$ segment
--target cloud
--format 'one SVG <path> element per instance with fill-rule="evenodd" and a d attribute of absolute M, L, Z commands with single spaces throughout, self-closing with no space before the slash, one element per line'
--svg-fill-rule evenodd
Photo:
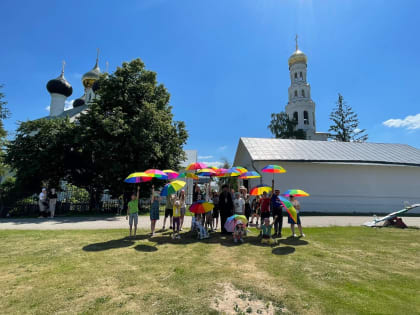
<path fill-rule="evenodd" d="M 209 156 L 198 156 L 198 159 L 203 160 L 204 160 L 212 159 L 214 157 L 211 155 L 207 155 Z"/>
<path fill-rule="evenodd" d="M 355 128 L 353 131 L 353 133 L 357 134 L 358 133 L 362 130 L 359 128 Z"/>
<path fill-rule="evenodd" d="M 390 119 L 383 122 L 383 125 L 394 128 L 404 128 L 409 130 L 413 130 L 420 129 L 420 112 L 419 114 L 406 116 L 404 119 Z"/>
<path fill-rule="evenodd" d="M 229 147 L 226 145 L 225 145 L 218 147 L 218 149 L 216 150 L 220 151 L 224 151 Z"/>
<path fill-rule="evenodd" d="M 45 110 L 49 112 L 50 110 L 50 106 L 49 104 L 46 108 L 45 106 Z"/>

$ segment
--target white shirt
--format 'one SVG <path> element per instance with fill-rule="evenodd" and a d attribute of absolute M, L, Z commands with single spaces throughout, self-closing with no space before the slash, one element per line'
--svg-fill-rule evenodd
<path fill-rule="evenodd" d="M 41 192 L 39 196 L 39 200 L 43 201 L 44 200 L 46 199 L 47 194 L 43 192 Z"/>
<path fill-rule="evenodd" d="M 242 197 L 238 199 L 234 199 L 233 204 L 234 204 L 235 212 L 236 214 L 240 214 L 242 215 L 244 214 L 244 210 L 245 202 Z"/>

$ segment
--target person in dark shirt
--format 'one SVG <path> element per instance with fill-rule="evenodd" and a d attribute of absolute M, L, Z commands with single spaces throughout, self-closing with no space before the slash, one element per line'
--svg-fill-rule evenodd
<path fill-rule="evenodd" d="M 282 204 L 279 198 L 280 192 L 277 188 L 271 198 L 271 204 L 270 202 L 271 210 L 272 214 L 274 222 L 273 221 L 275 233 L 276 236 L 281 237 L 282 235 L 282 225 L 283 221 L 282 210 Z"/>
<path fill-rule="evenodd" d="M 234 207 L 232 199 L 231 193 L 230 193 L 227 185 L 223 185 L 222 187 L 222 191 L 219 196 L 219 201 L 218 206 L 220 213 L 221 228 L 222 234 L 226 234 L 228 233 L 225 228 L 224 226 L 228 217 L 232 215 L 233 215 L 233 211 Z"/>

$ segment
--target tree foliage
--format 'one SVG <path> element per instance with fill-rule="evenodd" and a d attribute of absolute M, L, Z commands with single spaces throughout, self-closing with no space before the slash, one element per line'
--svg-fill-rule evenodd
<path fill-rule="evenodd" d="M 271 113 L 271 120 L 268 128 L 271 132 L 275 138 L 286 139 L 306 139 L 306 134 L 304 130 L 300 129 L 296 130 L 297 122 L 289 118 L 288 114 L 284 112 L 278 113 Z"/>
<path fill-rule="evenodd" d="M 87 190 L 97 205 L 101 194 L 106 188 L 115 197 L 124 191 L 123 179 L 130 173 L 151 168 L 170 168 L 177 169 L 184 157 L 183 146 L 188 138 L 184 122 L 174 121 L 169 103 L 170 95 L 163 85 L 157 83 L 155 72 L 147 70 L 140 58 L 120 66 L 115 72 L 107 76 L 102 76 L 99 80 L 98 98 L 89 106 L 88 110 L 80 115 L 76 124 L 66 119 L 45 119 L 21 123 L 15 140 L 9 145 L 8 160 L 16 172 L 17 180 L 27 184 L 28 188 L 34 191 L 38 190 L 42 182 L 47 181 L 54 183 L 62 179 Z"/>
<path fill-rule="evenodd" d="M 7 143 L 7 133 L 4 127 L 4 122 L 3 124 L 4 119 L 6 119 L 10 117 L 10 113 L 7 107 L 7 103 L 5 100 L 5 95 L 1 91 L 4 85 L 0 85 L 0 175 L 3 175 L 5 170 L 4 160 L 5 152 L 5 146 Z"/>
<path fill-rule="evenodd" d="M 363 142 L 367 141 L 368 137 L 366 133 L 366 129 L 359 129 L 359 122 L 357 114 L 353 111 L 351 107 L 345 102 L 342 95 L 338 93 L 338 99 L 335 107 L 330 115 L 330 119 L 333 123 L 328 130 L 334 133 L 330 135 L 334 140 L 344 142 Z"/>

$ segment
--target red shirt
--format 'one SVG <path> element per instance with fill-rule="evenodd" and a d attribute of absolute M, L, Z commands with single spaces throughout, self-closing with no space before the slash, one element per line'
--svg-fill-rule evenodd
<path fill-rule="evenodd" d="M 266 197 L 268 198 L 263 198 L 260 200 L 261 212 L 269 212 L 270 200 L 270 198 Z"/>

